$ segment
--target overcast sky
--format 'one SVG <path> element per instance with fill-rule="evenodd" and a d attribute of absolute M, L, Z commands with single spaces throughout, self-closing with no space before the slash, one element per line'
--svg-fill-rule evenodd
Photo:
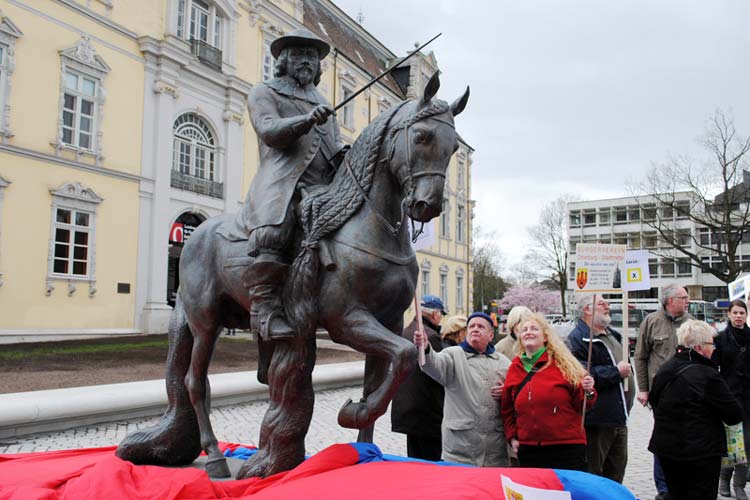
<path fill-rule="evenodd" d="M 519 261 L 528 244 L 525 228 L 537 221 L 541 207 L 561 194 L 568 193 L 587 199 L 627 196 L 626 182 L 641 178 L 651 166 L 677 154 L 702 155 L 698 140 L 706 129 L 706 121 L 717 107 L 731 111 L 740 134 L 750 134 L 750 2 L 742 0 L 629 0 L 622 2 L 594 0 L 497 0 L 493 1 L 451 0 L 333 0 L 352 17 L 363 12 L 365 28 L 399 56 L 440 31 L 444 34 L 431 45 L 442 73 L 440 96 L 450 102 L 469 84 L 472 96 L 464 113 L 456 119 L 459 132 L 475 150 L 471 196 L 476 202 L 475 222 L 493 235 L 506 256 L 506 268 Z"/>

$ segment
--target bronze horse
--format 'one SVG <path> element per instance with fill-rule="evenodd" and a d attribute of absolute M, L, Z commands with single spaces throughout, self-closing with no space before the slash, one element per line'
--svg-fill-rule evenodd
<path fill-rule="evenodd" d="M 440 214 L 447 166 L 458 145 L 453 118 L 465 108 L 469 91 L 451 105 L 434 98 L 440 85 L 437 72 L 430 80 L 421 99 L 400 104 L 378 116 L 359 136 L 326 190 L 304 197 L 299 209 L 304 238 L 284 292 L 285 308 L 300 334 L 290 342 L 259 342 L 260 360 L 258 379 L 269 385 L 270 402 L 261 427 L 259 451 L 243 465 L 237 477 L 264 476 L 291 469 L 304 460 L 304 442 L 313 412 L 314 395 L 311 376 L 315 362 L 315 326 L 325 327 L 332 340 L 366 354 L 364 390 L 361 402 L 347 402 L 339 412 L 338 421 L 343 427 L 360 429 L 359 441 L 371 441 L 374 423 L 385 411 L 400 383 L 408 374 L 416 353 L 415 347 L 400 336 L 404 313 L 413 298 L 419 269 L 406 229 L 402 225 L 407 216 L 425 223 Z M 214 345 L 224 327 L 248 328 L 250 303 L 241 275 L 252 258 L 245 255 L 246 243 L 224 239 L 221 229 L 235 222 L 232 214 L 206 220 L 192 235 L 184 247 L 180 264 L 181 282 L 170 324 L 166 380 L 169 407 L 157 425 L 128 435 L 118 448 L 117 455 L 138 464 L 189 465 L 204 449 L 208 456 L 206 469 L 213 478 L 230 475 L 209 420 L 210 400 L 207 372 Z"/>

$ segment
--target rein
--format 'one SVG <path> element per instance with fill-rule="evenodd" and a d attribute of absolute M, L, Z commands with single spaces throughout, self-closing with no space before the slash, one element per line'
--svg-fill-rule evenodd
<path fill-rule="evenodd" d="M 402 200 L 400 206 L 400 217 L 398 222 L 392 225 L 383 214 L 372 202 L 360 184 L 349 163 L 345 162 L 346 168 L 359 192 L 368 206 L 375 214 L 378 219 L 393 237 L 397 237 L 401 229 L 405 215 L 404 207 L 413 196 L 415 186 L 414 179 L 425 176 L 437 176 L 446 179 L 446 173 L 435 171 L 413 172 L 412 161 L 412 153 L 408 136 L 409 129 L 413 124 L 423 120 L 432 119 L 450 126 L 455 130 L 455 125 L 449 121 L 438 118 L 434 115 L 425 117 L 421 120 L 415 120 L 411 118 L 405 119 L 390 129 L 389 134 L 393 136 L 388 149 L 388 153 L 380 162 L 384 164 L 389 163 L 394 157 L 398 134 L 403 131 L 406 153 L 407 176 L 402 185 L 406 184 L 409 190 L 407 194 Z M 423 232 L 424 222 L 420 223 L 420 228 L 416 230 L 414 221 L 412 218 L 412 243 L 415 243 Z"/>

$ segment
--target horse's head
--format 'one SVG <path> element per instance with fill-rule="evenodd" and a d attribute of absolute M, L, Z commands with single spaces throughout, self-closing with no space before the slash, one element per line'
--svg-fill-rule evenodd
<path fill-rule="evenodd" d="M 390 153 L 392 174 L 398 179 L 405 201 L 407 213 L 415 221 L 426 222 L 437 216 L 442 210 L 443 196 L 446 174 L 450 159 L 458 147 L 457 135 L 455 130 L 454 117 L 465 108 L 469 95 L 468 87 L 463 95 L 452 104 L 448 104 L 444 101 L 434 98 L 440 86 L 438 71 L 430 79 L 425 88 L 422 98 L 408 103 L 399 110 L 392 121 L 393 125 L 389 133 L 392 137 L 392 149 Z"/>

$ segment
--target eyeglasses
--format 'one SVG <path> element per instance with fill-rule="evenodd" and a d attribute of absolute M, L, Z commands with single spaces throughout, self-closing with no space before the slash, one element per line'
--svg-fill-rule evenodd
<path fill-rule="evenodd" d="M 701 344 L 706 345 L 714 346 L 715 345 L 714 342 L 704 342 Z"/>
<path fill-rule="evenodd" d="M 675 299 L 684 300 L 689 300 L 689 296 L 676 296 L 671 298 Z"/>

